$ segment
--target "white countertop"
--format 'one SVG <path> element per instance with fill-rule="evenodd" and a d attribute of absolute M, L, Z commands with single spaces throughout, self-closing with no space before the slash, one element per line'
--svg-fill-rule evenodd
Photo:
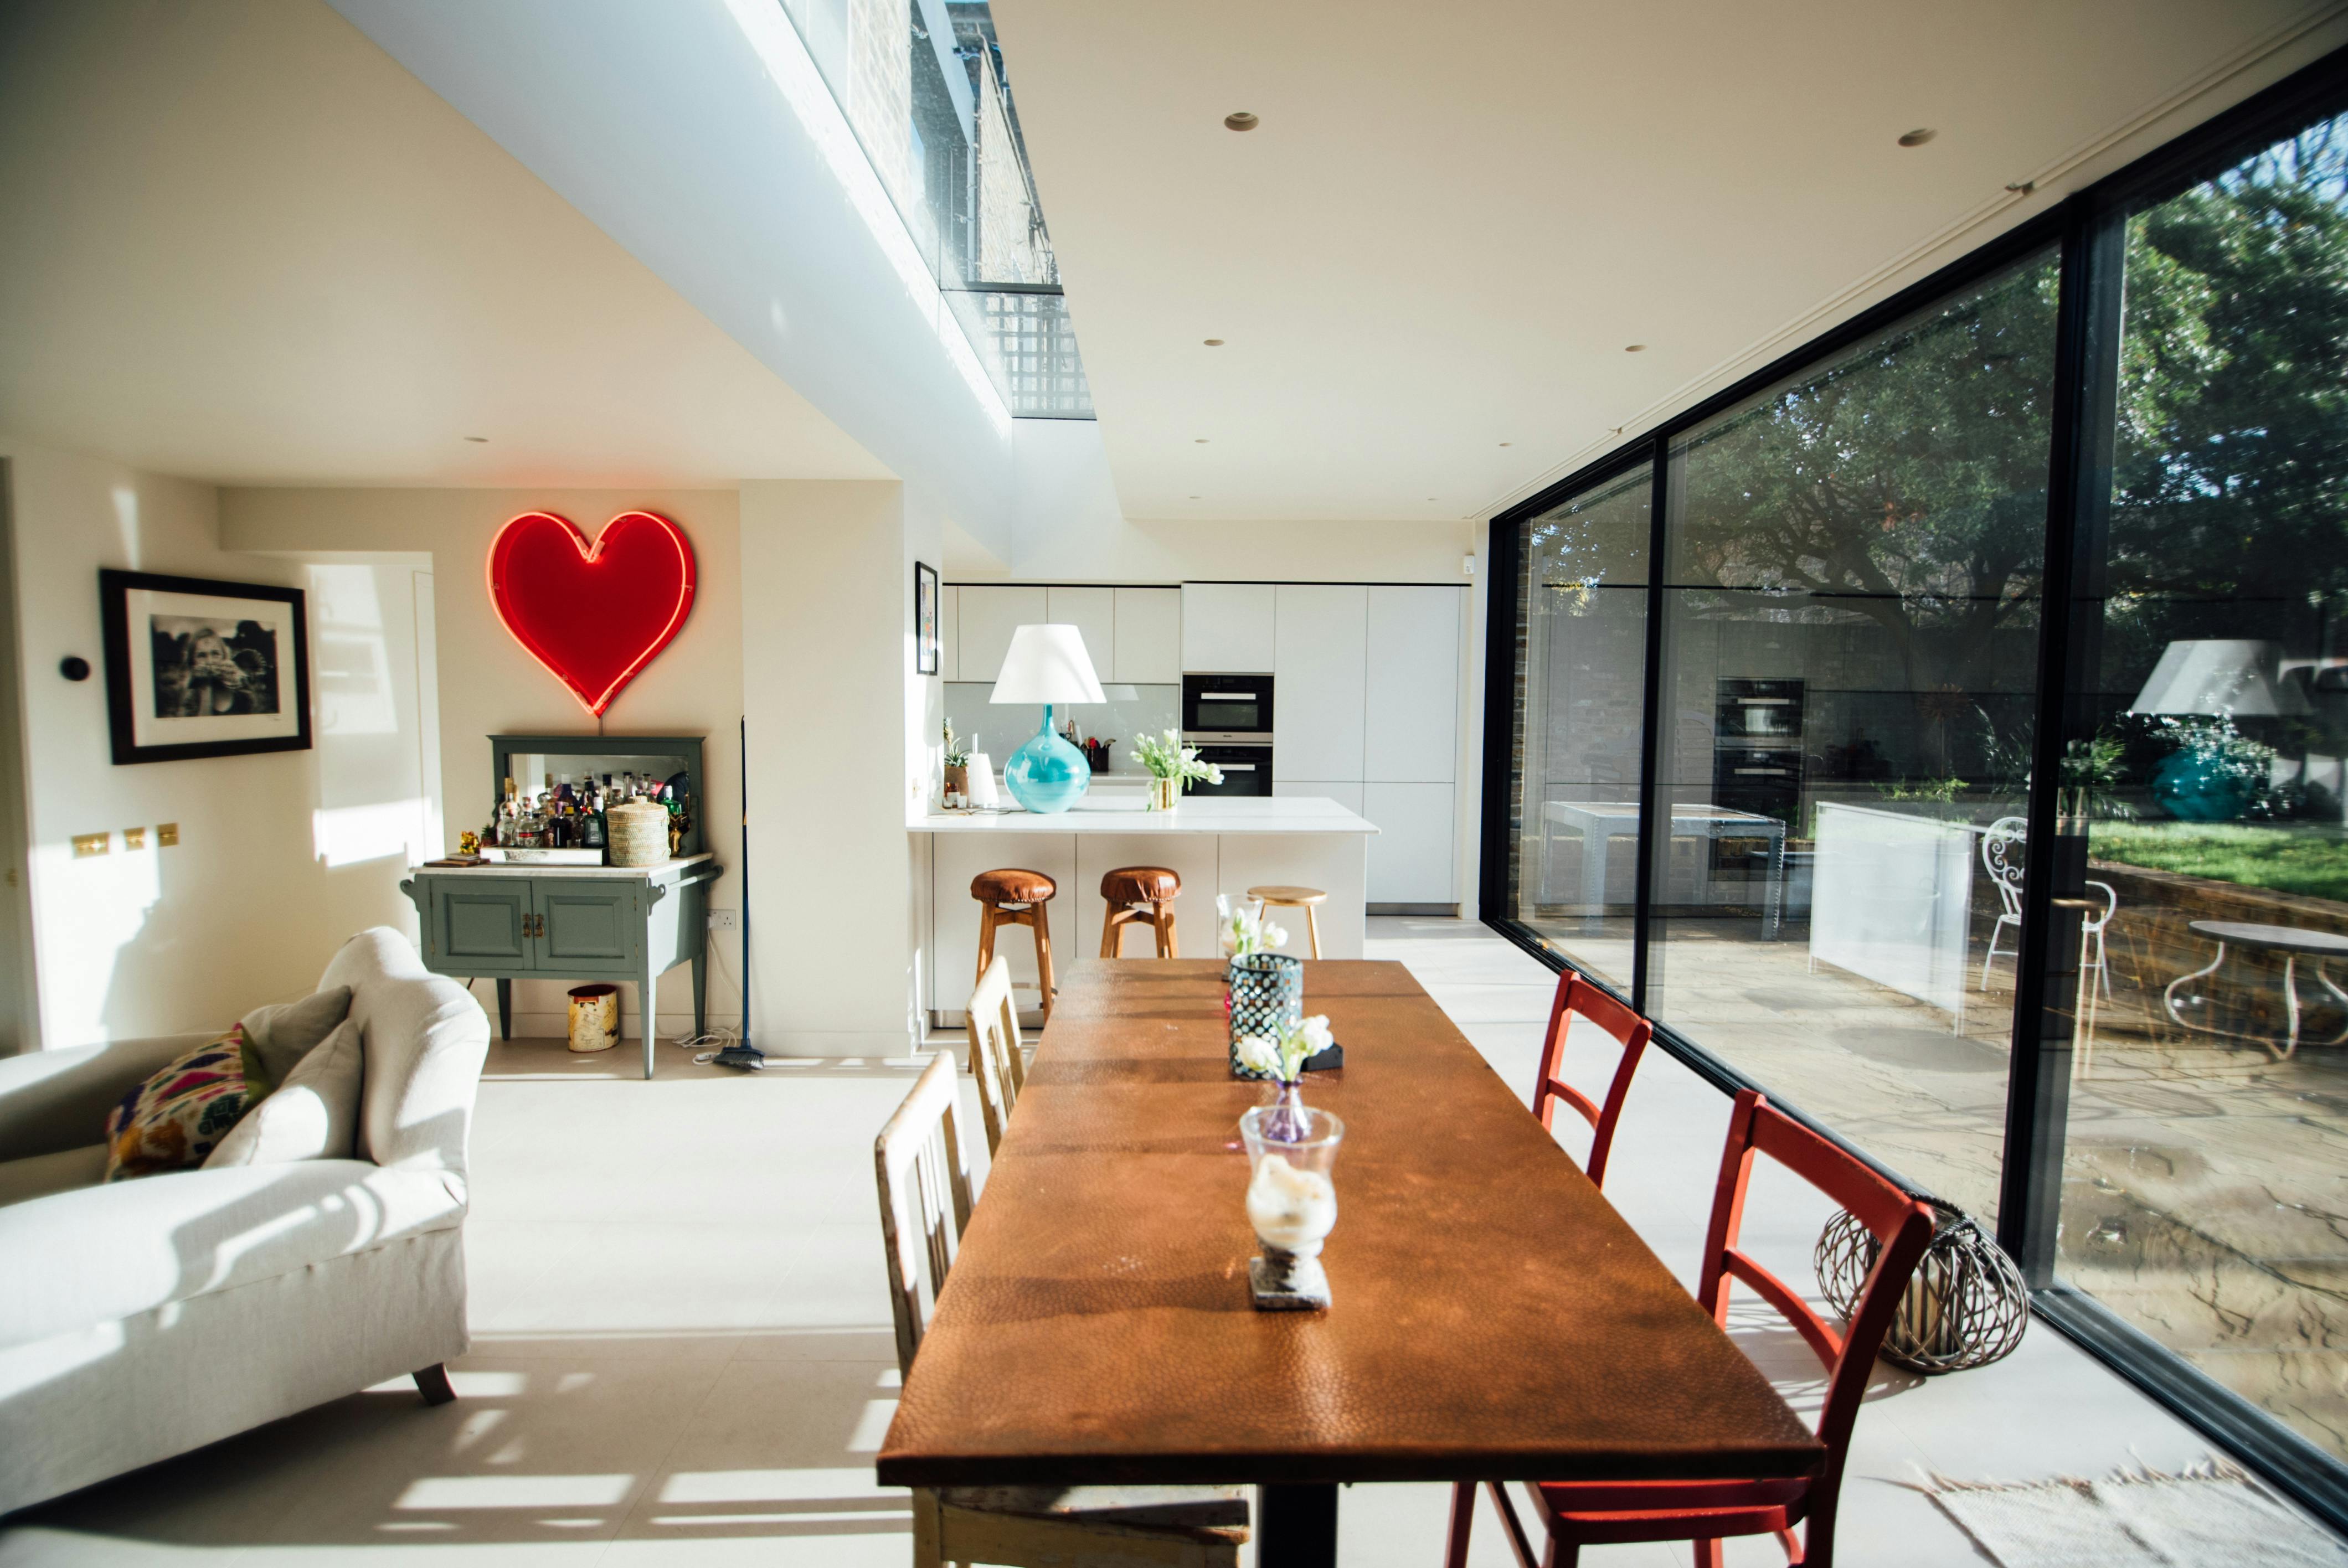
<path fill-rule="evenodd" d="M 1112 799 L 1090 792 L 1067 812 L 1038 815 L 1014 810 L 995 814 L 945 813 L 934 810 L 908 821 L 909 831 L 938 833 L 1054 834 L 1327 835 L 1375 835 L 1377 826 L 1327 797 L 1186 798 L 1173 812 L 1147 811 L 1147 793 L 1119 794 Z"/>
<path fill-rule="evenodd" d="M 465 866 L 415 866 L 410 874 L 447 875 L 471 877 L 520 877 L 541 878 L 549 876 L 610 877 L 640 877 L 648 879 L 676 872 L 715 858 L 714 852 L 702 853 L 666 860 L 650 866 L 624 866 L 570 864 L 491 862 Z"/>

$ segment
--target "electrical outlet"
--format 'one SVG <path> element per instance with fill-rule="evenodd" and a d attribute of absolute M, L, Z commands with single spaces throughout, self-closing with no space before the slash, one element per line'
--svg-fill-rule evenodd
<path fill-rule="evenodd" d="M 76 857 L 85 857 L 108 855 L 110 849 L 110 835 L 107 833 L 74 835 L 72 839 L 73 853 Z"/>
<path fill-rule="evenodd" d="M 180 831 L 178 823 L 169 823 L 157 825 L 156 834 L 158 847 L 176 846 L 179 843 Z"/>
<path fill-rule="evenodd" d="M 707 912 L 707 929 L 722 931 L 732 931 L 737 929 L 737 910 L 731 908 L 710 907 Z"/>

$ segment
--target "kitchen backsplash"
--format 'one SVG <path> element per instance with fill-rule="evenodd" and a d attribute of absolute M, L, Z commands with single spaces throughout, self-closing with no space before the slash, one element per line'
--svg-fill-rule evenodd
<path fill-rule="evenodd" d="M 1179 728 L 1181 688 L 1177 684 L 1110 685 L 1104 685 L 1114 700 L 1100 704 L 1077 704 L 1055 712 L 1060 723 L 1073 716 L 1082 736 L 1111 739 L 1108 772 L 1113 774 L 1139 774 L 1142 771 L 1130 750 L 1133 736 Z M 1040 704 L 993 704 L 993 682 L 943 682 L 945 717 L 959 737 L 977 736 L 973 749 L 988 753 L 998 772 L 1010 754 L 1034 734 L 1042 716 Z"/>

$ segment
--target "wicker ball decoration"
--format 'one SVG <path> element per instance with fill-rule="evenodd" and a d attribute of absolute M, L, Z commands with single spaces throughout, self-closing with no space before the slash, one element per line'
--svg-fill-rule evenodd
<path fill-rule="evenodd" d="M 1937 1199 L 1924 1198 L 1935 1212 L 1936 1226 L 1884 1341 L 1884 1358 L 1929 1376 L 1988 1365 L 2008 1356 L 2021 1342 L 2028 1319 L 2028 1292 L 2017 1266 L 1971 1215 Z M 1834 1310 L 1848 1321 L 1881 1246 L 1875 1235 L 1846 1211 L 1830 1219 L 1817 1243 L 1813 1262 L 1824 1293 Z"/>

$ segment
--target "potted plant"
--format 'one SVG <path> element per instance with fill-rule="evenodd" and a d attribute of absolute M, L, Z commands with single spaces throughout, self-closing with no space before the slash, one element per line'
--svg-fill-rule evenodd
<path fill-rule="evenodd" d="M 1220 785 L 1223 776 L 1219 766 L 1199 761 L 1197 749 L 1181 745 L 1178 732 L 1169 728 L 1160 737 L 1142 733 L 1133 741 L 1134 753 L 1151 776 L 1148 810 L 1172 810 L 1185 784 L 1199 780 Z"/>
<path fill-rule="evenodd" d="M 949 720 L 943 726 L 943 794 L 949 802 L 969 797 L 967 768 L 976 736 L 965 740 L 958 739 Z"/>

